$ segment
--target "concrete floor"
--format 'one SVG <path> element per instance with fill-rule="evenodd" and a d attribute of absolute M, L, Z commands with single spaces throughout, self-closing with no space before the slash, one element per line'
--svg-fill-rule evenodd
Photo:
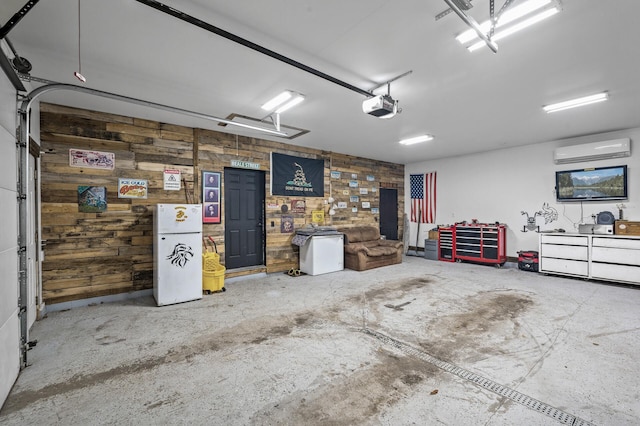
<path fill-rule="evenodd" d="M 554 277 L 521 271 L 509 263 L 502 269 L 484 265 L 456 264 L 406 257 L 403 264 L 363 272 L 349 271 L 293 278 L 283 274 L 226 283 L 227 292 L 205 296 L 202 300 L 156 308 L 151 296 L 55 312 L 35 324 L 31 335 L 40 343 L 29 353 L 31 366 L 23 371 L 0 413 L 2 425 L 78 424 L 337 425 L 554 425 L 559 424 L 640 425 L 640 288 Z"/>

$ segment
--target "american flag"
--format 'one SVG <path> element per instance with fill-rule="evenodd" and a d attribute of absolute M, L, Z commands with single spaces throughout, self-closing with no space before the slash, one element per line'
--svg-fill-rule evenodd
<path fill-rule="evenodd" d="M 410 181 L 411 205 L 411 222 L 430 223 L 435 223 L 436 207 L 436 172 L 422 174 L 410 174 Z"/>

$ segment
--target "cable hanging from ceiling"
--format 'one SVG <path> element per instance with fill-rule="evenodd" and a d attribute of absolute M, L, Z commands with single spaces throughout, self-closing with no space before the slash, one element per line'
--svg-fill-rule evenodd
<path fill-rule="evenodd" d="M 86 78 L 83 76 L 81 66 L 81 13 L 80 0 L 78 0 L 78 57 L 78 71 L 74 71 L 74 76 L 83 83 L 86 83 Z"/>

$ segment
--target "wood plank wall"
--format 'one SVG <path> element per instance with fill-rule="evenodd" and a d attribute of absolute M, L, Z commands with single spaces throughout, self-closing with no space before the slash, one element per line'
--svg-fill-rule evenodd
<path fill-rule="evenodd" d="M 398 189 L 398 211 L 399 235 L 403 235 L 404 191 L 404 166 L 277 142 L 240 136 L 209 130 L 190 128 L 152 121 L 43 103 L 41 109 L 42 164 L 41 169 L 42 238 L 46 241 L 43 265 L 43 293 L 45 302 L 49 304 L 153 288 L 153 273 L 152 216 L 156 203 L 182 203 L 201 200 L 200 178 L 202 171 L 224 171 L 235 160 L 259 163 L 266 180 L 266 272 L 284 271 L 298 266 L 298 248 L 290 244 L 293 233 L 281 233 L 282 206 L 297 198 L 306 201 L 306 211 L 301 213 L 286 212 L 293 218 L 296 229 L 310 224 L 312 210 L 325 210 L 325 225 L 342 226 L 377 223 L 379 215 L 371 213 L 372 208 L 379 208 L 379 187 L 394 187 Z M 325 198 L 270 196 L 270 155 L 271 151 L 290 155 L 325 160 Z M 69 149 L 88 149 L 114 153 L 116 158 L 115 170 L 69 167 Z M 78 212 L 78 189 L 80 185 L 103 186 L 107 188 L 108 210 L 99 214 Z M 118 178 L 147 179 L 149 188 L 147 199 L 122 199 L 117 197 Z M 187 186 L 180 191 L 164 191 L 163 186 L 163 172 L 166 168 L 180 170 Z M 221 224 L 204 224 L 204 234 L 214 238 L 222 262 L 224 262 L 224 216 Z M 348 209 L 338 209 L 332 218 L 324 201 L 331 195 L 337 202 L 347 202 Z M 222 180 L 220 211 L 224 213 L 224 180 Z M 360 197 L 358 203 L 348 202 L 351 195 Z M 340 172 L 340 178 L 331 178 L 331 171 Z M 370 208 L 362 209 L 362 201 L 370 203 Z M 358 181 L 358 187 L 350 187 L 350 181 Z M 367 194 L 361 194 L 360 188 L 367 188 Z M 351 211 L 357 204 L 358 212 Z"/>

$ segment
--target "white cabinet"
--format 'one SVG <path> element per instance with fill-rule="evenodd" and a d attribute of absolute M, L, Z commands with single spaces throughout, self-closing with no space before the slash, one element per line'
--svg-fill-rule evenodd
<path fill-rule="evenodd" d="M 611 280 L 625 282 L 640 283 L 640 238 L 633 238 L 628 236 L 613 238 L 599 237 L 593 236 L 591 240 L 592 241 L 591 262 L 591 277 L 598 279 Z"/>
<path fill-rule="evenodd" d="M 539 272 L 579 277 L 636 284 L 640 284 L 640 237 L 628 236 L 585 235 L 575 234 L 553 234 L 541 233 L 539 241 Z"/>
<path fill-rule="evenodd" d="M 588 236 L 581 235 L 553 234 L 540 234 L 539 267 L 539 272 L 548 273 L 556 273 L 566 275 L 578 276 L 587 278 L 589 274 L 589 243 Z"/>

